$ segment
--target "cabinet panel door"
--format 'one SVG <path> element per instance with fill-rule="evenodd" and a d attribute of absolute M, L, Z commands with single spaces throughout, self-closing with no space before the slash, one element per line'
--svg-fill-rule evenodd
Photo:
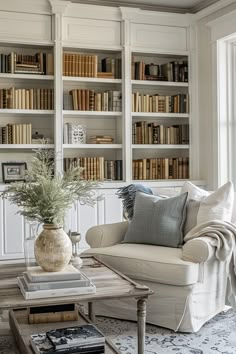
<path fill-rule="evenodd" d="M 187 51 L 187 29 L 183 27 L 167 26 L 150 25 L 140 24 L 131 24 L 131 39 L 133 48 L 148 48 L 154 50 L 167 50 L 171 52 L 176 51 Z"/>
<path fill-rule="evenodd" d="M 114 21 L 109 21 L 86 19 L 79 19 L 75 18 L 65 17 L 63 21 L 63 40 L 67 42 L 77 42 L 81 46 L 91 46 L 89 47 L 102 45 L 103 47 L 114 46 L 120 46 L 121 42 L 120 33 L 120 22 Z"/>
<path fill-rule="evenodd" d="M 15 42 L 21 42 L 25 40 L 32 43 L 36 42 L 47 42 L 52 40 L 51 26 L 51 16 L 47 15 L 28 14 L 8 12 L 0 12 L 0 39 L 4 41 L 11 40 Z"/>
<path fill-rule="evenodd" d="M 0 199 L 0 225 L 1 223 L 0 232 L 0 259 L 16 259 L 24 257 L 23 249 L 23 245 L 24 235 L 25 229 L 24 218 L 18 214 L 16 214 L 18 209 L 14 204 L 10 204 L 8 200 L 4 199 L 4 200 Z"/>

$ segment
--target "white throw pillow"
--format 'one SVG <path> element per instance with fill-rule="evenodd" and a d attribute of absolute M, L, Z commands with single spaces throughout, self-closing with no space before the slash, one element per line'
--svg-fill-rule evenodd
<path fill-rule="evenodd" d="M 185 181 L 184 185 L 182 186 L 181 193 L 189 192 L 188 193 L 188 200 L 192 199 L 193 200 L 199 200 L 199 201 L 210 194 L 209 192 L 198 187 L 192 183 L 188 181 Z"/>
<path fill-rule="evenodd" d="M 188 198 L 200 201 L 199 209 L 197 215 L 196 225 L 207 221 L 214 220 L 231 221 L 234 202 L 234 188 L 232 182 L 228 182 L 221 187 L 217 190 L 211 193 L 199 188 L 188 181 L 186 181 L 181 189 L 181 193 L 188 191 L 189 195 Z M 188 220 L 188 212 L 186 217 Z"/>

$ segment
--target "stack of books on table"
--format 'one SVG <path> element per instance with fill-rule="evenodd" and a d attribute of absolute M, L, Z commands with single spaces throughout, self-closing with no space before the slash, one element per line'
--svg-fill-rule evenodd
<path fill-rule="evenodd" d="M 30 342 L 32 349 L 35 354 L 41 354 L 45 353 L 50 354 L 65 354 L 69 353 L 88 354 L 100 354 L 105 353 L 105 337 L 94 325 L 90 324 L 83 325 L 65 328 L 53 329 L 45 333 L 35 334 L 31 335 Z"/>
<path fill-rule="evenodd" d="M 96 288 L 89 278 L 88 278 L 81 272 L 72 265 L 68 264 L 62 271 L 56 272 L 49 272 L 43 271 L 41 267 L 37 266 L 31 267 L 20 276 L 17 278 L 19 287 L 25 299 L 33 299 L 53 297 L 64 296 L 70 296 L 77 295 L 94 293 L 96 292 Z"/>

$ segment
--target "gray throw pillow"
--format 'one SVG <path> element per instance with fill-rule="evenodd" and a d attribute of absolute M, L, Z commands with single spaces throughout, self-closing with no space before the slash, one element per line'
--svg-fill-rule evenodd
<path fill-rule="evenodd" d="M 149 195 L 141 192 L 137 192 L 136 195 L 134 207 L 134 214 L 124 238 L 123 242 L 128 243 L 136 243 L 157 245 L 171 247 L 181 247 L 183 243 L 183 227 L 186 216 L 186 206 L 188 193 L 187 192 L 174 197 L 164 199 L 158 196 Z"/>
<path fill-rule="evenodd" d="M 188 199 L 186 210 L 186 218 L 184 226 L 184 236 L 194 227 L 197 225 L 197 217 L 200 205 L 200 201 L 191 199 L 189 201 Z"/>

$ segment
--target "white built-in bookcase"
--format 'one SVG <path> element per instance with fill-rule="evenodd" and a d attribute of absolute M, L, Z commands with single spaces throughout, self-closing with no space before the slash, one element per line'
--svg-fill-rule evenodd
<path fill-rule="evenodd" d="M 17 88 L 54 88 L 54 110 L 47 111 L 39 110 L 0 110 L 1 126 L 11 123 L 32 123 L 32 132 L 38 131 L 51 138 L 52 142 L 49 146 L 54 147 L 57 157 L 56 166 L 57 172 L 63 172 L 63 157 L 74 157 L 102 156 L 108 160 L 123 160 L 123 178 L 119 181 L 104 181 L 98 191 L 104 194 L 104 199 L 93 208 L 78 205 L 70 210 L 66 222 L 66 228 L 76 230 L 82 233 L 81 248 L 87 247 L 83 237 L 87 229 L 94 224 L 114 222 L 122 220 L 122 212 L 121 203 L 115 194 L 118 187 L 137 182 L 149 185 L 155 189 L 164 187 L 179 188 L 183 183 L 184 179 L 133 180 L 132 159 L 189 157 L 189 178 L 198 184 L 205 184 L 199 179 L 198 168 L 197 128 L 193 137 L 192 131 L 197 125 L 197 118 L 194 109 L 197 104 L 195 97 L 196 87 L 195 83 L 194 32 L 191 16 L 147 11 L 137 9 L 84 5 L 58 0 L 36 0 L 32 6 L 28 1 L 22 0 L 20 5 L 16 0 L 10 0 L 0 10 L 0 53 L 16 52 L 32 54 L 41 51 L 54 53 L 54 75 L 4 74 L 0 74 L 0 88 L 8 88 L 13 86 Z M 120 57 L 122 65 L 122 74 L 120 79 L 63 76 L 63 52 L 96 54 L 100 57 Z M 63 106 L 63 97 L 73 89 L 92 89 L 96 91 L 115 90 L 122 92 L 122 112 L 76 111 Z M 132 139 L 133 124 L 138 121 L 152 122 L 168 126 L 182 124 L 189 124 L 189 144 L 133 144 Z M 8 216 L 16 215 L 7 201 L 1 201 L 1 209 L 0 259 L 13 259 L 22 257 L 22 241 L 28 231 L 25 222 L 19 215 L 14 216 L 15 222 L 11 223 Z M 132 60 L 142 60 L 147 64 L 162 64 L 169 61 L 184 60 L 188 62 L 188 82 L 148 81 L 132 79 Z M 189 113 L 172 113 L 132 112 L 132 93 L 138 92 L 145 94 L 161 94 L 166 95 L 189 94 Z M 63 139 L 64 124 L 69 122 L 86 125 L 87 138 L 92 135 L 111 135 L 114 140 L 112 144 L 87 144 L 76 145 L 64 144 Z M 38 145 L 23 144 L 19 145 L 0 145 L 0 161 L 25 161 L 30 164 L 33 149 Z M 19 237 L 15 243 L 15 233 L 20 233 Z M 18 22 L 18 31 L 13 30 Z"/>

